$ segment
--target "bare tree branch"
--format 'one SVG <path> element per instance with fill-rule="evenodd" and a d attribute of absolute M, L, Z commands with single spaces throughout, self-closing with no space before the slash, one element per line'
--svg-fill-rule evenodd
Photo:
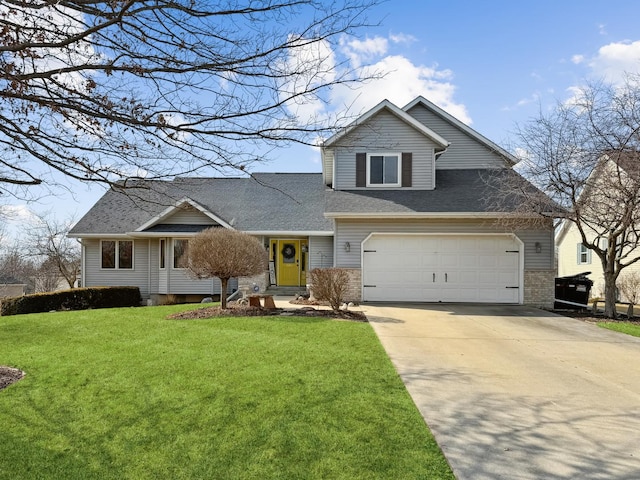
<path fill-rule="evenodd" d="M 605 315 L 615 318 L 616 280 L 624 269 L 640 260 L 640 77 L 629 75 L 623 85 L 612 85 L 601 82 L 588 84 L 577 93 L 571 101 L 558 104 L 554 110 L 547 114 L 540 113 L 539 117 L 517 130 L 522 149 L 525 153 L 519 168 L 524 176 L 566 209 L 565 219 L 575 225 L 585 246 L 593 251 L 602 264 L 605 282 Z M 545 214 L 535 196 L 525 194 L 522 208 L 541 214 Z M 505 202 L 505 195 L 523 192 L 519 185 L 507 182 L 503 187 L 503 195 L 496 197 L 496 202 Z"/>
<path fill-rule="evenodd" d="M 10 185 L 52 185 L 57 171 L 77 180 L 110 184 L 124 177 L 135 176 L 157 179 L 208 169 L 216 171 L 243 170 L 263 159 L 262 155 L 273 143 L 290 142 L 310 143 L 319 135 L 329 133 L 344 120 L 337 116 L 299 114 L 300 107 L 328 102 L 330 88 L 357 83 L 365 80 L 345 62 L 337 60 L 334 52 L 343 37 L 369 25 L 365 13 L 378 0 L 252 0 L 196 3 L 189 0 L 132 0 L 108 2 L 87 1 L 9 0 L 0 4 L 0 191 L 11 191 Z"/>

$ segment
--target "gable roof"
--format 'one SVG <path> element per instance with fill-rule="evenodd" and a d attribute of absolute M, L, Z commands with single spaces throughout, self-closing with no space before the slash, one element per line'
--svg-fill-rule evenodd
<path fill-rule="evenodd" d="M 377 105 L 362 115 L 356 120 L 328 139 L 322 142 L 322 147 L 330 147 L 358 127 L 364 124 L 370 119 L 385 109 L 407 124 L 430 139 L 444 150 L 448 147 L 449 142 L 441 136 L 423 124 L 389 101 L 385 99 Z"/>
<path fill-rule="evenodd" d="M 333 231 L 331 221 L 323 217 L 324 191 L 321 173 L 256 173 L 252 177 L 232 178 L 177 178 L 172 181 L 141 181 L 124 191 L 110 189 L 69 232 L 70 237 L 141 236 L 160 235 L 157 226 L 170 217 L 177 204 L 188 203 L 219 223 L 239 230 L 257 234 L 288 233 L 330 235 Z M 179 226 L 163 227 L 162 232 L 193 234 L 193 228 L 186 226 L 181 230 Z"/>
<path fill-rule="evenodd" d="M 595 187 L 589 184 L 589 180 L 593 175 L 598 175 L 604 171 L 607 164 L 612 163 L 623 172 L 636 178 L 640 178 L 640 152 L 631 150 L 610 150 L 601 155 L 595 165 L 589 173 L 587 183 L 579 194 L 578 200 L 584 195 L 589 195 L 589 192 Z M 565 218 L 562 222 L 556 234 L 555 240 L 558 245 L 563 241 L 570 229 L 575 223 L 569 218 Z"/>
<path fill-rule="evenodd" d="M 226 228 L 234 228 L 219 217 L 188 197 L 184 197 L 171 206 L 166 209 L 158 215 L 155 216 L 136 229 L 137 232 L 147 231 L 152 228 L 162 223 L 162 221 L 168 218 L 186 206 L 190 206 L 201 212 L 204 215 L 208 217 L 216 223 Z"/>
<path fill-rule="evenodd" d="M 488 148 L 494 151 L 504 158 L 512 166 L 520 161 L 513 155 L 478 132 L 422 96 L 419 96 L 401 109 L 407 112 L 417 105 L 421 105 L 435 114 L 447 122 L 465 133 Z"/>

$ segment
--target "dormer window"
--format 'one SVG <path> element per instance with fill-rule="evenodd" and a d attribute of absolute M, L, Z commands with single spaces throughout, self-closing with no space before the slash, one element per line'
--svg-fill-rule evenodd
<path fill-rule="evenodd" d="M 367 155 L 367 165 L 368 179 L 367 186 L 380 186 L 391 187 L 400 186 L 401 158 L 400 153 L 372 153 Z"/>

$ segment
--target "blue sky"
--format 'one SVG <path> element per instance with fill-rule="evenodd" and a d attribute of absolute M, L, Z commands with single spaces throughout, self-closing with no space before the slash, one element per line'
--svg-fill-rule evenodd
<path fill-rule="evenodd" d="M 640 73 L 640 5 L 639 1 L 547 0 L 533 2 L 499 1 L 426 0 L 420 1 L 390 0 L 370 11 L 370 18 L 381 22 L 380 26 L 361 31 L 359 39 L 345 39 L 336 55 L 347 56 L 353 66 L 370 64 L 389 73 L 384 79 L 369 83 L 356 92 L 337 92 L 332 106 L 338 110 L 343 103 L 354 102 L 357 109 L 369 109 L 385 98 L 402 107 L 417 95 L 426 97 L 495 142 L 509 148 L 517 147 L 512 133 L 517 123 L 521 124 L 560 101 L 570 99 L 573 88 L 580 86 L 588 79 L 606 79 L 613 82 L 619 81 L 625 71 Z M 13 202 L 17 221 L 24 221 L 28 208 L 39 212 L 52 210 L 61 218 L 83 215 L 104 192 L 101 187 L 70 183 L 69 189 L 30 205 Z M 319 152 L 309 146 L 279 150 L 274 161 L 258 166 L 255 171 L 320 171 Z"/>

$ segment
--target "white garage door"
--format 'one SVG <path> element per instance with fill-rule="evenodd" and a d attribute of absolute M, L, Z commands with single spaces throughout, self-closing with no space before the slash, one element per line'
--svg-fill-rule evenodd
<path fill-rule="evenodd" d="M 511 235 L 405 235 L 373 234 L 363 242 L 363 263 L 362 267 L 363 289 L 363 300 L 368 301 L 467 302 L 502 303 L 520 303 L 520 255 L 521 243 Z"/>

